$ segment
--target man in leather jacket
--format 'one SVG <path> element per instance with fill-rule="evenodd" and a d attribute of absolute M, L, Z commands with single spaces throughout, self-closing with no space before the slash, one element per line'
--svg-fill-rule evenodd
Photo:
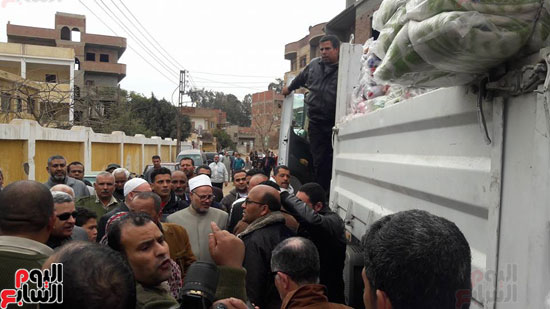
<path fill-rule="evenodd" d="M 321 57 L 313 59 L 299 75 L 293 80 L 289 86 L 283 88 L 282 94 L 286 96 L 291 92 L 301 87 L 307 88 L 308 92 L 304 100 L 307 105 L 307 113 L 309 120 L 308 134 L 315 173 L 316 180 L 327 192 L 330 187 L 332 164 L 332 145 L 331 141 L 332 133 L 332 128 L 335 123 L 336 97 L 337 92 L 338 74 L 339 48 L 340 43 L 337 37 L 330 35 L 326 35 L 320 39 L 320 49 Z"/>
<path fill-rule="evenodd" d="M 344 303 L 344 291 L 343 272 L 345 257 L 346 246 L 345 233 L 345 227 L 342 219 L 326 205 L 325 198 L 325 192 L 319 184 L 315 183 L 307 183 L 302 186 L 295 196 L 286 192 L 281 192 L 281 202 L 287 212 L 291 214 L 299 222 L 298 235 L 309 239 L 316 245 L 319 253 L 320 263 L 320 283 L 327 286 L 327 295 L 330 302 L 340 303 Z"/>

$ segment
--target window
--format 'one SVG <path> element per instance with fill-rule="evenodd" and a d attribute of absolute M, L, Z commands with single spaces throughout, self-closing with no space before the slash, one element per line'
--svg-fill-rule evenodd
<path fill-rule="evenodd" d="M 107 54 L 100 54 L 100 62 L 109 62 L 109 55 Z"/>
<path fill-rule="evenodd" d="M 71 39 L 71 32 L 69 28 L 65 26 L 61 30 L 61 40 L 66 40 L 70 41 Z"/>
<path fill-rule="evenodd" d="M 16 102 L 16 110 L 17 112 L 21 112 L 23 111 L 23 107 L 22 100 L 20 97 L 17 97 Z"/>
<path fill-rule="evenodd" d="M 54 74 L 46 74 L 45 77 L 45 81 L 48 83 L 55 83 L 57 82 L 56 75 Z"/>
<path fill-rule="evenodd" d="M 74 42 L 80 42 L 81 40 L 81 34 L 79 29 L 77 28 L 73 28 L 71 32 L 71 41 Z"/>
<path fill-rule="evenodd" d="M 86 53 L 86 61 L 95 61 L 95 53 Z"/>
<path fill-rule="evenodd" d="M 80 98 L 80 87 L 76 86 L 74 86 L 74 97 L 76 98 Z"/>
<path fill-rule="evenodd" d="M 9 93 L 2 93 L 1 96 L 0 100 L 1 110 L 3 112 L 9 112 L 11 107 L 11 97 Z"/>
<path fill-rule="evenodd" d="M 35 101 L 32 97 L 28 97 L 27 102 L 27 112 L 33 114 L 35 110 Z"/>
<path fill-rule="evenodd" d="M 80 70 L 80 62 L 78 58 L 75 58 L 75 70 Z"/>
<path fill-rule="evenodd" d="M 300 58 L 300 68 L 305 67 L 307 63 L 307 59 L 306 56 L 304 56 Z"/>

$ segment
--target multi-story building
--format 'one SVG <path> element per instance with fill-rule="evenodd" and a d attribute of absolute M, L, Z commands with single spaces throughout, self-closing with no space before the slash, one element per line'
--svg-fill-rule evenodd
<path fill-rule="evenodd" d="M 216 139 L 213 135 L 215 129 L 224 129 L 227 123 L 227 117 L 226 113 L 219 109 L 212 109 L 192 107 L 181 107 L 181 113 L 188 116 L 190 118 L 191 126 L 191 135 L 189 139 L 195 145 L 199 145 L 200 148 L 205 151 L 217 151 L 217 143 Z"/>
<path fill-rule="evenodd" d="M 254 149 L 256 136 L 255 137 L 254 131 L 252 127 L 242 127 L 235 125 L 230 125 L 225 130 L 229 135 L 236 146 L 236 151 L 243 154 L 243 157 L 246 156 Z"/>
<path fill-rule="evenodd" d="M 281 121 L 281 114 L 284 97 L 283 95 L 278 93 L 274 90 L 270 90 L 258 93 L 254 93 L 252 96 L 251 113 L 252 122 L 251 126 L 253 132 L 256 137 L 256 148 L 266 150 L 278 149 L 280 127 Z"/>
<path fill-rule="evenodd" d="M 370 1 L 362 0 L 345 0 L 346 5 L 346 9 L 341 12 L 326 24 L 326 32 L 338 36 L 340 40 L 346 42 L 350 41 L 353 34 L 355 44 L 363 44 L 371 37 L 377 38 L 378 32 L 372 29 L 372 25 L 373 15 L 380 5 L 383 0 L 374 0 Z"/>
<path fill-rule="evenodd" d="M 42 126 L 59 127 L 64 127 L 69 125 L 72 119 L 74 67 L 75 56 L 73 48 L 65 48 L 9 43 L 0 43 L 0 122 L 7 123 L 15 118 L 31 119 L 39 122 Z"/>
<path fill-rule="evenodd" d="M 118 100 L 118 83 L 126 76 L 126 65 L 117 62 L 126 49 L 126 38 L 120 37 L 86 33 L 86 16 L 58 12 L 55 16 L 55 25 L 54 29 L 7 24 L 7 32 L 8 42 L 16 43 L 70 48 L 74 49 L 75 56 L 74 60 L 75 64 L 74 80 L 75 90 L 75 123 L 87 119 L 102 116 L 105 106 Z"/>
<path fill-rule="evenodd" d="M 284 81 L 287 86 L 288 81 L 296 77 L 303 68 L 313 59 L 320 56 L 319 43 L 320 39 L 325 35 L 325 30 L 324 30 L 326 23 L 322 23 L 309 27 L 309 34 L 298 41 L 292 42 L 285 45 L 285 59 L 290 60 L 290 72 L 285 73 Z"/>

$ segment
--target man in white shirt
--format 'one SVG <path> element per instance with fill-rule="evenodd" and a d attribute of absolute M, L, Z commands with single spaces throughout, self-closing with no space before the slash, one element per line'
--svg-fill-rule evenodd
<path fill-rule="evenodd" d="M 209 166 L 212 172 L 211 177 L 211 181 L 212 185 L 217 187 L 223 189 L 223 184 L 228 185 L 228 179 L 229 181 L 228 172 L 226 166 L 222 163 L 221 163 L 219 159 L 219 155 L 215 155 L 214 158 L 214 162 L 212 162 Z"/>

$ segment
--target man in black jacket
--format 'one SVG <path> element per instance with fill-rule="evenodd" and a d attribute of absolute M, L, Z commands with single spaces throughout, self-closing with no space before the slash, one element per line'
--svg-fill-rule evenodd
<path fill-rule="evenodd" d="M 345 257 L 346 246 L 345 233 L 345 228 L 343 220 L 326 205 L 325 198 L 325 192 L 319 184 L 315 183 L 307 183 L 302 186 L 295 196 L 286 192 L 281 192 L 281 200 L 282 204 L 285 208 L 300 224 L 297 235 L 310 239 L 316 246 L 318 250 L 320 259 L 320 283 L 327 286 L 327 295 L 330 302 L 344 303 L 344 291 L 343 272 Z"/>
<path fill-rule="evenodd" d="M 247 270 L 246 279 L 246 289 L 251 302 L 263 309 L 279 309 L 281 306 L 281 300 L 273 281 L 274 277 L 271 272 L 270 263 L 272 251 L 278 243 L 289 237 L 293 236 L 293 232 L 285 226 L 285 218 L 280 210 L 281 208 L 279 192 L 275 189 L 267 185 L 258 185 L 251 190 L 243 205 L 243 221 L 249 224 L 247 228 L 237 236 L 242 239 L 245 245 L 245 255 L 243 266 Z"/>
<path fill-rule="evenodd" d="M 286 96 L 291 92 L 301 87 L 305 87 L 309 91 L 305 99 L 309 121 L 308 134 L 315 172 L 316 180 L 327 192 L 330 186 L 332 163 L 332 145 L 331 143 L 332 131 L 335 121 L 336 99 L 338 75 L 339 47 L 340 43 L 337 37 L 330 35 L 326 35 L 320 39 L 320 48 L 321 58 L 314 58 L 299 75 L 295 78 L 289 86 L 283 88 L 282 94 Z"/>

